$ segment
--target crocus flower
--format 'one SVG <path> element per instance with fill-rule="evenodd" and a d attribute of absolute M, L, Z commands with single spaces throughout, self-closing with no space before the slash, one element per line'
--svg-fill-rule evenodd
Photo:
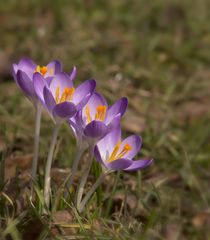
<path fill-rule="evenodd" d="M 76 114 L 76 116 L 72 119 L 69 122 L 74 131 L 77 138 L 82 139 L 87 139 L 92 142 L 96 142 L 117 126 L 118 126 L 121 118 L 124 114 L 126 110 L 128 103 L 127 98 L 124 97 L 120 99 L 114 104 L 109 108 L 105 99 L 98 92 L 94 92 L 89 100 L 82 110 Z"/>
<path fill-rule="evenodd" d="M 81 199 L 84 186 L 86 181 L 92 164 L 94 152 L 94 147 L 97 141 L 102 138 L 111 131 L 117 126 L 118 126 L 121 118 L 124 114 L 126 110 L 128 103 L 127 98 L 124 97 L 120 99 L 113 105 L 109 108 L 105 99 L 98 93 L 94 92 L 89 100 L 82 110 L 77 113 L 76 116 L 68 120 L 69 123 L 75 134 L 78 149 L 75 161 L 73 162 L 72 173 L 66 186 L 70 187 L 72 183 L 72 180 L 78 167 L 79 162 L 82 154 L 86 148 L 90 147 L 90 152 L 87 164 L 87 167 L 81 181 L 80 186 L 78 189 L 77 198 L 77 203 L 79 203 Z"/>
<path fill-rule="evenodd" d="M 52 79 L 53 76 L 58 73 L 62 71 L 62 67 L 60 62 L 56 60 L 51 62 L 45 66 L 41 66 L 34 63 L 31 59 L 27 58 L 22 58 L 19 62 L 18 64 L 13 64 L 12 67 L 12 73 L 15 80 L 17 84 L 26 95 L 32 102 L 37 103 L 37 97 L 34 89 L 33 82 L 33 78 L 35 73 L 39 73 L 45 80 L 48 84 Z M 75 73 L 76 69 L 74 69 Z"/>
<path fill-rule="evenodd" d="M 55 61 L 50 62 L 49 64 L 45 66 L 41 66 L 34 63 L 31 59 L 27 58 L 22 58 L 19 62 L 18 64 L 13 63 L 12 68 L 12 72 L 14 79 L 16 83 L 19 87 L 25 94 L 28 98 L 34 105 L 36 113 L 34 143 L 34 150 L 32 168 L 32 179 L 35 180 L 37 169 L 38 160 L 39 144 L 40 131 L 41 115 L 41 106 L 37 96 L 35 92 L 33 81 L 34 81 L 34 76 L 37 74 L 41 75 L 45 80 L 45 84 L 49 84 L 53 76 L 59 72 L 61 72 L 62 67 L 60 62 L 55 60 Z"/>
<path fill-rule="evenodd" d="M 113 170 L 118 170 L 133 171 L 138 170 L 144 168 L 148 166 L 152 163 L 153 160 L 136 160 L 134 161 L 133 159 L 140 149 L 141 148 L 142 140 L 139 136 L 135 135 L 130 136 L 126 138 L 123 140 L 121 140 L 121 132 L 120 127 L 117 127 L 117 128 L 108 134 L 102 139 L 98 142 L 94 149 L 94 153 L 97 161 L 101 163 L 105 166 L 106 169 Z"/>
<path fill-rule="evenodd" d="M 73 83 L 73 78 L 72 76 L 73 72 L 70 76 L 65 73 L 57 73 L 52 79 L 48 85 L 45 84 L 45 79 L 39 74 L 34 74 L 34 87 L 36 94 L 44 107 L 45 107 L 56 122 L 62 120 L 70 118 L 85 105 L 91 96 L 94 90 L 95 90 L 96 84 L 95 80 L 88 80 L 81 84 L 76 88 L 74 88 Z"/>
<path fill-rule="evenodd" d="M 114 130 L 109 133 L 97 143 L 94 147 L 94 154 L 97 161 L 103 165 L 103 170 L 101 174 L 97 180 L 92 186 L 83 199 L 82 200 L 83 191 L 85 184 L 84 180 L 88 180 L 85 174 L 85 179 L 82 178 L 81 182 L 80 182 L 76 205 L 79 212 L 82 212 L 86 204 L 94 192 L 100 184 L 106 175 L 114 171 L 118 170 L 133 171 L 141 169 L 146 167 L 150 165 L 153 160 L 133 160 L 133 159 L 140 149 L 142 141 L 140 137 L 136 135 L 133 135 L 121 141 L 121 130 L 119 124 Z M 90 167 L 87 169 L 90 170 Z"/>

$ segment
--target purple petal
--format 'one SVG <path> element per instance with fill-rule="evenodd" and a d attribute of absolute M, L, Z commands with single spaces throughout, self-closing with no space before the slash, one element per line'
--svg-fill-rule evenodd
<path fill-rule="evenodd" d="M 24 57 L 19 61 L 18 66 L 20 69 L 28 69 L 33 70 L 35 69 L 37 65 L 29 58 L 25 57 Z"/>
<path fill-rule="evenodd" d="M 119 126 L 121 118 L 121 115 L 119 114 L 115 116 L 108 125 L 108 131 L 111 132 L 112 131 Z"/>
<path fill-rule="evenodd" d="M 130 136 L 124 139 L 121 144 L 121 149 L 120 147 L 119 152 L 122 151 L 123 148 L 125 144 L 128 144 L 133 148 L 128 152 L 122 157 L 133 159 L 131 158 L 134 158 L 135 156 L 139 151 L 142 143 L 142 138 L 137 135 L 133 135 L 131 136 Z"/>
<path fill-rule="evenodd" d="M 69 102 L 61 102 L 63 103 L 56 104 L 54 108 L 53 109 L 53 115 L 56 117 L 63 118 L 61 119 L 66 119 L 70 118 L 75 115 L 76 111 L 76 107 L 73 103 Z"/>
<path fill-rule="evenodd" d="M 72 103 L 73 101 L 77 107 L 78 111 L 79 110 L 87 103 L 91 96 L 94 90 L 95 90 L 96 84 L 95 80 L 88 80 L 78 86 L 75 91 L 73 95 Z"/>
<path fill-rule="evenodd" d="M 81 110 L 77 112 L 75 116 L 71 119 L 77 126 L 78 130 L 79 128 L 82 133 L 83 131 L 85 126 L 83 125 L 82 116 Z"/>
<path fill-rule="evenodd" d="M 128 105 L 128 101 L 127 98 L 124 97 L 120 99 L 113 105 L 108 109 L 106 119 L 105 121 L 108 123 L 112 120 L 112 118 L 120 113 L 121 117 L 123 116 L 126 110 Z"/>
<path fill-rule="evenodd" d="M 70 118 L 72 119 L 68 119 L 68 121 L 67 121 L 72 128 L 73 128 L 76 133 L 82 135 L 83 131 L 83 128 L 78 124 L 77 123 L 75 120 L 75 117 Z"/>
<path fill-rule="evenodd" d="M 50 90 L 45 86 L 43 91 L 44 101 L 47 108 L 50 113 L 52 114 L 53 109 L 56 104 L 55 100 Z"/>
<path fill-rule="evenodd" d="M 107 126 L 102 122 L 97 120 L 93 120 L 95 121 L 91 121 L 86 127 L 85 126 L 84 133 L 87 137 L 97 139 L 101 138 L 107 134 L 107 130 L 108 130 Z"/>
<path fill-rule="evenodd" d="M 114 170 L 121 170 L 126 169 L 131 165 L 133 161 L 129 159 L 123 158 L 119 159 L 109 162 L 106 162 L 105 164 L 107 168 Z"/>
<path fill-rule="evenodd" d="M 70 88 L 74 86 L 73 85 L 72 81 L 66 73 L 59 73 L 55 75 L 52 80 L 50 84 L 50 89 L 54 97 L 55 97 L 55 95 L 57 87 L 61 88 L 60 89 L 60 95 L 61 95 L 66 87 Z"/>
<path fill-rule="evenodd" d="M 97 161 L 103 163 L 108 159 L 109 159 L 109 157 L 110 153 L 108 151 L 106 147 L 102 148 L 97 143 L 95 150 L 94 148 L 94 153 Z"/>
<path fill-rule="evenodd" d="M 61 61 L 55 60 L 51 62 L 46 66 L 48 70 L 46 74 L 45 73 L 45 77 L 49 77 L 57 74 L 61 72 L 62 70 L 62 66 L 60 62 Z"/>
<path fill-rule="evenodd" d="M 51 82 L 53 78 L 53 76 L 51 77 L 44 77 L 44 79 L 48 87 L 50 87 Z"/>
<path fill-rule="evenodd" d="M 107 137 L 107 139 L 105 135 L 105 138 L 104 138 L 107 144 L 107 148 L 110 153 L 110 151 L 112 152 L 118 142 L 121 141 L 121 129 L 120 125 L 119 125 L 114 127 L 116 128 L 110 132 Z"/>
<path fill-rule="evenodd" d="M 75 66 L 74 66 L 72 71 L 69 75 L 70 79 L 73 81 L 76 76 L 77 72 L 77 70 Z"/>
<path fill-rule="evenodd" d="M 116 127 L 112 132 L 109 133 L 97 143 L 98 151 L 99 149 L 102 158 L 105 162 L 107 160 L 113 151 L 116 145 L 121 139 L 121 130 L 120 126 Z"/>
<path fill-rule="evenodd" d="M 73 118 L 67 120 L 67 122 L 72 130 L 75 136 L 77 143 L 81 140 L 83 136 L 83 132 L 80 131 L 80 129 L 78 129 L 77 125 L 72 121 L 70 120 L 75 117 L 71 117 Z"/>
<path fill-rule="evenodd" d="M 18 69 L 22 70 L 23 71 L 30 77 L 32 77 L 33 74 L 36 69 L 36 65 L 37 66 L 31 59 L 25 57 L 21 59 L 18 64 Z"/>
<path fill-rule="evenodd" d="M 101 154 L 97 145 L 94 147 L 94 155 L 96 159 L 96 161 L 100 162 L 100 163 L 104 164 L 104 158 L 103 160 Z"/>
<path fill-rule="evenodd" d="M 88 106 L 89 107 L 91 120 L 94 120 L 95 118 L 96 110 L 98 106 L 108 106 L 106 101 L 102 95 L 96 92 L 94 92 L 87 103 L 85 107 L 83 108 L 82 113 L 82 118 L 84 122 L 85 125 L 87 121 L 86 116 L 86 106 Z"/>
<path fill-rule="evenodd" d="M 33 83 L 35 91 L 40 101 L 44 104 L 44 103 L 45 99 L 44 101 L 43 91 L 45 86 L 47 85 L 45 80 L 44 78 L 40 73 L 36 72 L 33 76 Z"/>
<path fill-rule="evenodd" d="M 145 168 L 152 164 L 153 160 L 154 159 L 149 159 L 151 160 L 137 160 L 133 161 L 133 163 L 127 168 L 123 170 L 127 171 L 134 171 Z"/>
<path fill-rule="evenodd" d="M 19 86 L 22 90 L 31 100 L 35 100 L 36 98 L 36 94 L 34 90 L 33 84 L 31 80 L 26 73 L 20 70 L 18 70 L 17 75 L 17 82 Z"/>
<path fill-rule="evenodd" d="M 12 64 L 12 68 L 11 69 L 14 80 L 15 78 L 16 84 L 17 82 L 17 74 L 18 68 L 17 64 L 13 63 L 15 64 Z"/>

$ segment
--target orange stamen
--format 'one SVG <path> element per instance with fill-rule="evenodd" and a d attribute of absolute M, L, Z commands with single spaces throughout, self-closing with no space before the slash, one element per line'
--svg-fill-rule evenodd
<path fill-rule="evenodd" d="M 48 69 L 46 66 L 42 66 L 40 69 L 40 72 L 43 76 L 47 73 Z"/>
<path fill-rule="evenodd" d="M 74 93 L 75 91 L 75 89 L 73 88 L 65 88 L 65 90 L 64 90 L 66 94 L 66 101 L 71 101 Z"/>
<path fill-rule="evenodd" d="M 118 159 L 122 158 L 125 154 L 131 150 L 132 150 L 132 147 L 127 143 L 125 144 L 121 152 L 118 154 L 116 153 L 118 152 L 120 148 L 121 142 L 118 142 L 115 147 L 111 155 L 108 160 L 108 162 L 111 162 L 117 159 Z"/>
<path fill-rule="evenodd" d="M 126 143 L 123 148 L 121 152 L 116 156 L 117 159 L 122 158 L 125 154 L 131 150 L 132 150 L 132 147 L 127 143 Z"/>
<path fill-rule="evenodd" d="M 104 121 L 106 114 L 106 106 L 98 106 L 96 109 L 97 111 L 95 115 L 95 120 L 99 120 Z"/>
<path fill-rule="evenodd" d="M 65 87 L 61 97 L 60 102 L 61 103 L 65 101 L 71 101 L 73 96 L 73 94 L 75 90 L 74 88 L 70 88 L 66 87 L 66 89 Z"/>
<path fill-rule="evenodd" d="M 115 146 L 113 152 L 112 150 L 111 156 L 110 156 L 108 161 L 110 162 L 114 160 L 117 154 L 117 153 L 119 150 L 121 143 L 121 141 L 119 141 Z"/>
<path fill-rule="evenodd" d="M 67 88 L 69 87 L 64 88 L 64 90 L 60 98 L 60 87 L 57 87 L 56 89 L 55 96 L 56 104 L 61 103 L 65 101 L 71 101 L 75 90 L 74 88 Z"/>
<path fill-rule="evenodd" d="M 46 66 L 43 66 L 37 65 L 35 72 L 38 72 L 42 74 L 43 76 L 47 73 L 48 69 Z"/>

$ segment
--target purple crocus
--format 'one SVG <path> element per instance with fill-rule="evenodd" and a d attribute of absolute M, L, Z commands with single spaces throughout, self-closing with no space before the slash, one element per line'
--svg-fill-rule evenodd
<path fill-rule="evenodd" d="M 142 140 L 139 136 L 135 135 L 130 136 L 123 140 L 121 140 L 121 131 L 119 124 L 114 130 L 109 133 L 96 144 L 94 148 L 94 154 L 97 161 L 103 165 L 103 170 L 101 174 L 97 180 L 92 186 L 90 190 L 86 194 L 82 200 L 83 191 L 85 184 L 86 179 L 87 181 L 87 175 L 81 180 L 77 196 L 77 200 L 76 205 L 79 212 L 82 212 L 86 204 L 94 192 L 103 180 L 106 175 L 112 172 L 117 170 L 134 171 L 145 168 L 151 164 L 153 160 L 151 159 L 137 160 L 133 160 L 133 159 L 140 149 L 141 147 Z M 88 173 L 89 173 L 90 168 L 89 166 Z"/>
<path fill-rule="evenodd" d="M 124 114 L 127 108 L 128 103 L 127 98 L 123 97 L 116 102 L 116 103 L 109 107 L 106 101 L 103 96 L 96 92 L 94 92 L 89 100 L 82 110 L 78 112 L 74 118 L 69 121 L 69 122 L 73 129 L 77 138 L 82 139 L 87 139 L 92 142 L 96 142 L 117 126 L 118 126 L 121 118 Z"/>
<path fill-rule="evenodd" d="M 18 64 L 13 63 L 12 68 L 12 73 L 15 80 L 17 84 L 20 88 L 33 103 L 37 103 L 37 97 L 34 89 L 33 82 L 34 74 L 40 74 L 45 80 L 46 84 L 49 84 L 55 74 L 61 72 L 62 68 L 61 64 L 59 61 L 55 60 L 51 62 L 45 66 L 41 66 L 34 63 L 31 59 L 27 58 L 22 58 L 19 62 Z M 76 69 L 77 68 L 74 68 L 72 74 L 73 75 L 75 75 Z"/>
<path fill-rule="evenodd" d="M 35 180 L 36 176 L 38 160 L 39 144 L 40 132 L 41 114 L 42 108 L 41 110 L 41 105 L 39 101 L 35 92 L 33 81 L 34 81 L 34 77 L 36 74 L 40 75 L 44 80 L 45 78 L 45 84 L 49 84 L 49 83 L 52 79 L 53 76 L 58 73 L 62 71 L 62 67 L 60 62 L 55 60 L 55 61 L 50 62 L 49 64 L 45 66 L 41 66 L 34 63 L 31 59 L 27 58 L 22 58 L 19 62 L 18 64 L 13 63 L 12 68 L 12 72 L 14 79 L 16 83 L 19 87 L 25 94 L 28 98 L 34 105 L 36 113 L 35 121 L 34 140 L 34 150 L 32 166 L 32 179 Z"/>
<path fill-rule="evenodd" d="M 139 152 L 141 147 L 142 141 L 141 137 L 134 135 L 128 137 L 123 140 L 121 140 L 121 132 L 120 127 L 117 127 L 117 128 L 108 134 L 102 139 L 98 142 L 94 149 L 94 153 L 97 161 L 101 163 L 105 166 L 105 168 L 112 170 L 118 170 L 133 171 L 138 170 L 144 168 L 148 166 L 152 163 L 153 160 L 136 160 L 134 161 L 133 159 L 138 152 Z"/>
<path fill-rule="evenodd" d="M 85 105 L 91 96 L 94 90 L 95 90 L 96 84 L 95 80 L 88 80 L 81 84 L 76 88 L 74 88 L 73 83 L 73 79 L 72 75 L 74 75 L 74 70 L 70 76 L 67 74 L 62 72 L 55 75 L 50 82 L 49 85 L 46 85 L 45 80 L 39 73 L 34 74 L 34 87 L 36 94 L 44 107 L 47 109 L 50 114 L 55 120 L 56 122 L 62 119 L 63 120 L 70 118 Z"/>
<path fill-rule="evenodd" d="M 88 101 L 95 89 L 96 85 L 95 80 L 88 80 L 84 82 L 75 88 L 73 84 L 73 79 L 72 75 L 73 73 L 69 75 L 63 72 L 55 75 L 47 86 L 45 83 L 45 79 L 38 73 L 34 74 L 34 87 L 36 94 L 43 106 L 49 113 L 55 122 L 55 126 L 52 137 L 48 154 L 46 165 L 44 185 L 44 197 L 46 206 L 49 206 L 50 186 L 50 171 L 52 163 L 53 158 L 53 154 L 58 133 L 60 127 L 64 120 L 66 120 L 74 116 L 76 112 L 81 110 L 82 108 Z"/>
<path fill-rule="evenodd" d="M 80 187 L 78 188 L 77 201 L 78 204 L 81 200 L 83 188 L 86 181 L 92 164 L 94 152 L 94 147 L 97 141 L 102 138 L 111 131 L 117 126 L 118 126 L 121 118 L 124 114 L 126 110 L 128 103 L 127 98 L 124 97 L 120 99 L 113 105 L 109 108 L 105 99 L 98 93 L 94 92 L 89 100 L 82 110 L 77 113 L 76 116 L 68 120 L 69 123 L 75 134 L 77 142 L 77 147 L 78 149 L 76 157 L 72 167 L 72 174 L 66 186 L 70 187 L 72 183 L 73 178 L 78 167 L 79 162 L 82 154 L 89 146 L 90 152 L 87 164 L 87 167 L 81 181 Z"/>

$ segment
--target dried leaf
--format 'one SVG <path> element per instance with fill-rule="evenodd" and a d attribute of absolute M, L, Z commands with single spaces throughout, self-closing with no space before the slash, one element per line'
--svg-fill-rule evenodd
<path fill-rule="evenodd" d="M 180 232 L 181 230 L 181 226 L 178 224 L 172 223 L 170 223 L 166 225 L 164 231 L 164 239 L 169 240 L 175 240 L 179 239 Z"/>
<path fill-rule="evenodd" d="M 192 222 L 193 225 L 198 228 L 205 226 L 209 226 L 210 224 L 210 212 L 204 212 L 200 213 L 193 217 Z"/>
<path fill-rule="evenodd" d="M 79 228 L 74 226 L 75 221 L 73 214 L 66 210 L 62 210 L 55 212 L 53 215 L 54 226 L 52 228 L 52 234 L 54 231 L 54 234 L 56 229 L 55 226 L 56 226 L 60 228 L 65 235 L 74 234 L 77 232 L 78 229 Z"/>
<path fill-rule="evenodd" d="M 206 99 L 208 98 L 197 101 L 189 101 L 185 102 L 181 105 L 179 107 L 177 110 L 178 118 L 181 122 L 184 121 L 188 120 L 192 122 L 195 120 L 199 119 L 201 117 L 206 114 L 207 110 L 208 108 L 209 110 L 210 103 L 210 99 Z"/>
<path fill-rule="evenodd" d="M 52 167 L 51 172 L 52 181 L 58 186 L 62 185 L 70 173 L 70 169 L 54 168 L 53 169 Z"/>
<path fill-rule="evenodd" d="M 28 155 L 20 156 L 10 156 L 10 157 L 6 159 L 5 164 L 5 180 L 12 179 L 10 178 L 15 177 L 17 169 L 21 171 L 25 171 L 30 169 L 31 168 L 32 156 L 31 154 L 26 154 Z"/>
<path fill-rule="evenodd" d="M 74 217 L 69 211 L 65 210 L 61 210 L 56 212 L 53 214 L 53 219 L 56 224 L 65 224 L 72 223 L 74 219 Z"/>

